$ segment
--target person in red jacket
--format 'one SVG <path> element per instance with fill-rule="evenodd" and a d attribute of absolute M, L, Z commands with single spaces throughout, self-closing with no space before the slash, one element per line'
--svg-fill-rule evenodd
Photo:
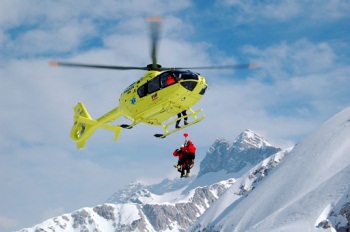
<path fill-rule="evenodd" d="M 182 145 L 180 149 L 177 149 L 173 152 L 173 156 L 178 157 L 178 161 L 177 165 L 174 165 L 174 167 L 176 167 L 180 172 L 181 167 L 181 163 L 183 162 L 181 162 L 183 158 L 183 156 L 185 149 L 183 145 Z"/>
<path fill-rule="evenodd" d="M 193 167 L 194 163 L 196 148 L 190 139 L 189 141 L 188 139 L 185 146 L 181 147 L 181 149 L 176 149 L 173 154 L 174 156 L 178 156 L 179 157 L 178 164 L 175 166 L 181 174 L 181 178 L 184 177 L 189 177 L 190 175 L 190 169 Z M 186 171 L 186 175 L 185 173 Z"/>

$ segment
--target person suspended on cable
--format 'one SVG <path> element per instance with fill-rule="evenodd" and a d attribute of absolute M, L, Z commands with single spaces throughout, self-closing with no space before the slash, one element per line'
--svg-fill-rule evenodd
<path fill-rule="evenodd" d="M 173 152 L 173 156 L 178 157 L 178 161 L 177 165 L 174 165 L 175 168 L 177 168 L 178 172 L 182 173 L 181 174 L 181 179 L 184 175 L 185 168 L 184 170 L 182 167 L 182 160 L 185 149 L 184 150 L 184 145 L 182 145 L 180 149 L 177 149 Z"/>
<path fill-rule="evenodd" d="M 196 148 L 192 142 L 191 140 L 188 140 L 185 146 L 185 150 L 184 155 L 182 159 L 183 159 L 183 164 L 185 164 L 186 173 L 186 177 L 189 177 L 190 175 L 190 170 L 193 166 L 194 164 Z"/>
<path fill-rule="evenodd" d="M 191 140 L 185 140 L 185 145 L 180 148 L 181 149 L 176 149 L 173 154 L 174 156 L 178 156 L 179 158 L 177 166 L 173 165 L 179 170 L 177 171 L 181 172 L 181 177 L 189 177 L 190 175 L 190 169 L 193 167 L 195 158 L 196 148 Z M 189 135 L 186 133 L 184 134 L 185 138 Z"/>

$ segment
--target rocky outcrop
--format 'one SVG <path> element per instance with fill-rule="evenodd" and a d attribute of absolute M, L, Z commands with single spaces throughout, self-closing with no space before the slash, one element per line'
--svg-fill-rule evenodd
<path fill-rule="evenodd" d="M 228 173 L 237 173 L 249 166 L 253 166 L 272 155 L 282 150 L 272 146 L 264 139 L 259 135 L 250 130 L 246 130 L 236 138 L 231 146 L 226 140 L 222 139 L 217 139 L 208 151 L 204 159 L 200 165 L 200 170 L 198 176 L 199 177 L 209 172 L 216 172 L 224 169 Z"/>

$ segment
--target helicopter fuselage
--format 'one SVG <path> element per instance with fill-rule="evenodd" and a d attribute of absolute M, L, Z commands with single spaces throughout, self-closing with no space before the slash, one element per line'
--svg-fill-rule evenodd
<path fill-rule="evenodd" d="M 165 121 L 170 118 L 185 110 L 187 110 L 201 99 L 207 88 L 205 78 L 198 74 L 190 71 L 181 71 L 175 70 L 173 71 L 166 71 L 162 72 L 158 71 L 148 71 L 142 78 L 125 89 L 121 95 L 119 102 L 119 108 L 123 116 L 133 121 L 133 125 L 140 122 L 155 125 L 160 125 Z"/>
<path fill-rule="evenodd" d="M 207 85 L 204 77 L 196 73 L 189 71 L 177 71 L 179 70 L 161 72 L 152 70 L 147 72 L 143 77 L 125 89 L 121 95 L 118 106 L 95 120 L 90 116 L 84 105 L 80 101 L 74 108 L 74 123 L 70 135 L 72 139 L 76 142 L 79 149 L 84 147 L 88 138 L 92 135 L 97 128 L 103 128 L 115 132 L 115 142 L 118 138 L 122 127 L 129 129 L 140 123 L 144 123 L 163 127 L 165 134 L 155 134 L 156 137 L 163 138 L 175 132 L 180 129 L 169 131 L 168 127 L 174 124 L 177 119 L 170 119 L 187 109 L 191 112 L 187 115 L 193 119 L 185 126 L 180 128 L 184 128 L 202 120 L 204 116 L 198 118 L 197 116 L 202 110 L 195 111 L 190 108 L 199 101 L 207 90 Z M 114 125 L 109 123 L 123 116 L 133 122 L 129 125 L 125 124 L 119 125 Z"/>
<path fill-rule="evenodd" d="M 230 65 L 216 66 L 167 68 L 162 66 L 157 63 L 157 46 L 159 37 L 161 18 L 157 17 L 149 17 L 151 36 L 151 53 L 152 63 L 145 67 L 87 64 L 53 61 L 49 63 L 53 66 L 57 66 L 125 70 L 142 70 L 146 71 L 143 77 L 126 88 L 121 94 L 118 106 L 95 120 L 91 117 L 83 103 L 79 102 L 74 108 L 74 122 L 71 131 L 70 136 L 76 143 L 79 149 L 84 147 L 89 137 L 93 134 L 96 129 L 101 128 L 114 132 L 115 134 L 114 140 L 117 140 L 122 129 L 130 129 L 134 126 L 140 123 L 144 123 L 152 125 L 161 126 L 164 130 L 164 134 L 155 134 L 154 136 L 158 138 L 164 138 L 169 135 L 201 121 L 205 116 L 197 116 L 202 110 L 194 111 L 191 107 L 201 100 L 207 89 L 207 84 L 205 78 L 199 74 L 185 69 L 224 69 L 253 68 L 253 64 Z M 132 124 L 117 124 L 117 125 L 110 123 L 122 116 L 130 120 Z M 187 119 L 181 127 L 177 123 L 182 119 Z M 184 115 L 183 112 L 188 110 L 190 114 Z M 176 128 L 171 130 L 168 128 Z"/>

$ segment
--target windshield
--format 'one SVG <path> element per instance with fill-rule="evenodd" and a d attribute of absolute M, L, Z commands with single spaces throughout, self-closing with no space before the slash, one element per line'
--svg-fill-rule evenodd
<path fill-rule="evenodd" d="M 198 80 L 198 75 L 191 71 L 187 70 L 185 71 L 174 71 L 174 76 L 179 80 Z"/>
<path fill-rule="evenodd" d="M 186 71 L 174 71 L 174 75 L 178 81 L 179 81 L 182 86 L 188 90 L 193 91 L 197 84 L 198 78 L 199 80 L 198 75 L 188 70 Z"/>

